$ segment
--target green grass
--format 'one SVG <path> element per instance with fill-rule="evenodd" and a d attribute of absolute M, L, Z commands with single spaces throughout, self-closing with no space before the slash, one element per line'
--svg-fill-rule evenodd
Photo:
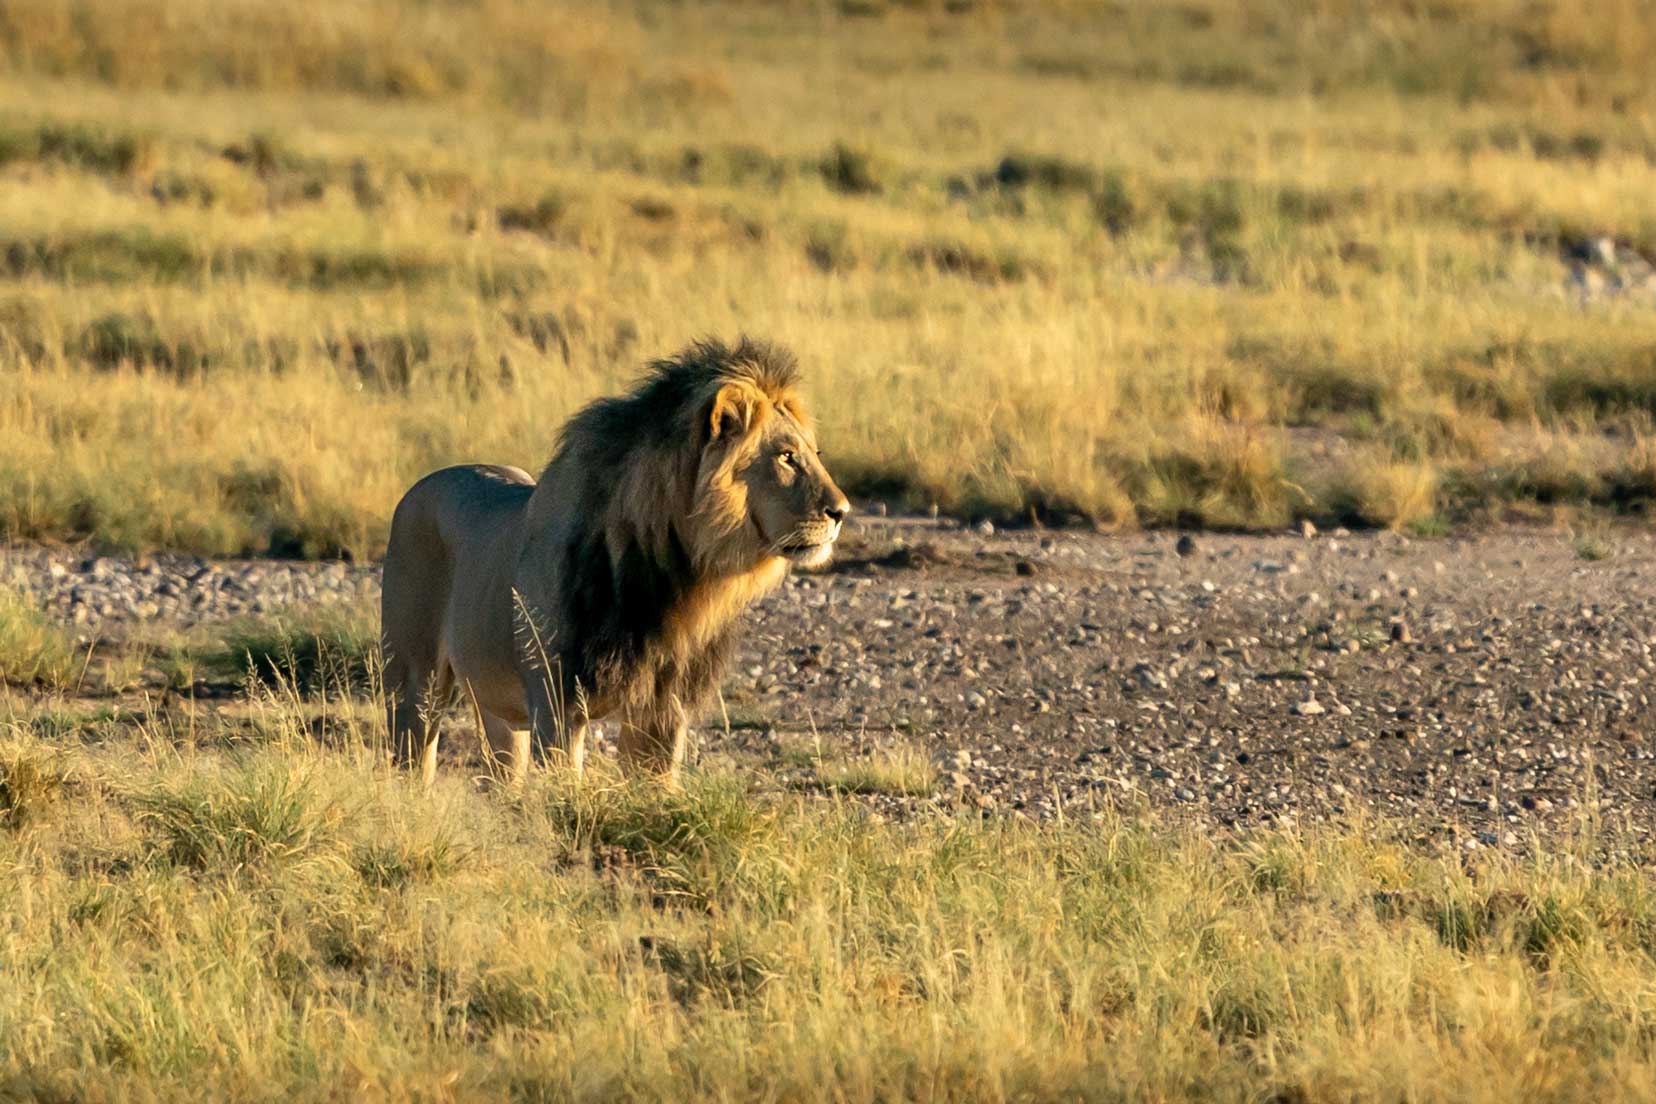
<path fill-rule="evenodd" d="M 92 741 L 35 735 L 31 699 L 15 699 L 0 747 L 0 1000 L 0 1084 L 18 1098 L 334 1097 L 342 1083 L 367 1097 L 740 1099 L 1587 1100 L 1642 1097 L 1656 1090 L 1656 891 L 1647 871 L 1587 834 L 1529 855 L 1451 852 L 1380 822 L 1214 836 L 1077 806 L 1056 824 L 944 814 L 883 823 L 852 801 L 781 790 L 763 773 L 694 773 L 680 792 L 620 783 L 603 764 L 584 785 L 538 771 L 519 793 L 478 787 L 451 771 L 428 793 L 388 769 L 372 747 L 369 711 L 315 715 L 281 693 L 259 693 L 232 714 L 142 711 L 115 719 Z M 254 737 L 232 719 L 244 710 L 261 719 Z"/>
<path fill-rule="evenodd" d="M 216 679 L 240 682 L 250 679 L 267 685 L 292 687 L 304 695 L 320 691 L 348 692 L 374 688 L 379 676 L 379 613 L 377 609 L 335 606 L 234 621 L 215 629 L 213 643 L 188 651 L 188 666 Z"/>

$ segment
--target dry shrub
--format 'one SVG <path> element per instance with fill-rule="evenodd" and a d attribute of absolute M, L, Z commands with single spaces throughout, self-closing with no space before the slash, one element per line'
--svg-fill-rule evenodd
<path fill-rule="evenodd" d="M 1371 523 L 1398 530 L 1420 525 L 1435 517 L 1439 507 L 1439 471 L 1431 462 L 1424 460 L 1397 460 L 1386 454 L 1372 454 L 1354 461 L 1350 474 L 1350 492 L 1353 506 L 1360 517 Z"/>

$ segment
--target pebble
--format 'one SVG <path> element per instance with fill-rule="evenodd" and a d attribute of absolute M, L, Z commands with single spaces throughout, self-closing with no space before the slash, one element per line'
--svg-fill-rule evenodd
<path fill-rule="evenodd" d="M 1151 801 L 1168 817 L 1237 827 L 1361 806 L 1390 817 L 1493 834 L 1506 847 L 1509 822 L 1542 834 L 1569 823 L 1586 785 L 1637 834 L 1656 821 L 1656 756 L 1646 735 L 1656 729 L 1656 536 L 1627 535 L 1614 562 L 1584 570 L 1569 543 L 1549 533 L 1503 532 L 1446 544 L 1337 533 L 1313 546 L 1294 531 L 1265 536 L 1000 532 L 992 542 L 949 522 L 868 512 L 848 537 L 841 571 L 795 576 L 746 615 L 724 690 L 730 712 L 762 719 L 751 728 L 701 727 L 697 742 L 765 743 L 781 733 L 853 755 L 885 741 L 909 741 L 934 758 L 942 792 L 990 795 L 995 812 L 1020 808 L 1034 816 L 1077 802 Z M 132 631 L 145 638 L 229 617 L 337 602 L 373 604 L 379 583 L 374 565 L 218 560 L 163 554 L 144 561 L 28 546 L 0 547 L 0 580 L 24 586 L 83 643 Z M 910 798 L 868 797 L 890 814 Z M 928 551 L 882 564 L 893 548 Z M 1200 573 L 1185 562 L 1200 549 Z"/>
<path fill-rule="evenodd" d="M 190 556 L 159 554 L 144 564 L 107 555 L 71 560 L 46 549 L 23 547 L 0 548 L 0 582 L 9 579 L 29 593 L 45 611 L 84 626 L 117 626 L 125 622 L 164 621 L 184 626 L 256 614 L 273 614 L 289 607 L 311 607 L 335 602 L 366 603 L 378 600 L 377 566 L 256 561 L 209 561 Z"/>

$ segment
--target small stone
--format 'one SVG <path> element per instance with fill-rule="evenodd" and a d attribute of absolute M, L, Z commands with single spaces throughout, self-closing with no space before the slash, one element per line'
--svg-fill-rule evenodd
<path fill-rule="evenodd" d="M 966 695 L 966 703 L 968 708 L 972 710 L 982 710 L 988 703 L 984 695 L 976 691 L 972 691 Z"/>
<path fill-rule="evenodd" d="M 1391 623 L 1389 632 L 1390 640 L 1395 643 L 1408 643 L 1412 641 L 1412 634 L 1406 622 L 1401 620 L 1396 620 Z"/>
<path fill-rule="evenodd" d="M 992 522 L 986 518 L 978 522 L 974 527 L 974 532 L 981 536 L 986 537 L 993 536 L 995 532 L 995 528 Z"/>
<path fill-rule="evenodd" d="M 1148 689 L 1163 689 L 1168 685 L 1166 677 L 1146 663 L 1139 663 L 1132 669 L 1131 674 L 1141 687 Z"/>
<path fill-rule="evenodd" d="M 1175 545 L 1175 553 L 1181 557 L 1188 557 L 1194 554 L 1196 550 L 1196 543 L 1190 534 L 1181 534 Z"/>
<path fill-rule="evenodd" d="M 1310 697 L 1294 705 L 1294 712 L 1300 716 L 1317 716 L 1326 712 L 1325 707 L 1318 702 L 1315 697 Z"/>
<path fill-rule="evenodd" d="M 1314 538 L 1318 532 L 1316 525 L 1309 519 L 1303 519 L 1300 524 L 1300 533 L 1303 538 L 1308 539 Z"/>

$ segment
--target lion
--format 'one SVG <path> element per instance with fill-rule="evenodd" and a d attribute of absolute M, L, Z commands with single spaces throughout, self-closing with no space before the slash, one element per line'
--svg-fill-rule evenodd
<path fill-rule="evenodd" d="M 594 401 L 568 421 L 539 480 L 511 466 L 462 465 L 427 474 L 404 495 L 394 513 L 384 565 L 382 611 L 387 717 L 394 755 L 404 766 L 417 762 L 426 785 L 435 775 L 439 715 L 457 689 L 473 702 L 497 771 L 510 783 L 522 779 L 533 749 L 544 757 L 554 751 L 579 774 L 590 722 L 616 718 L 622 766 L 674 779 L 685 756 L 689 719 L 719 683 L 739 613 L 796 568 L 827 564 L 851 507 L 820 459 L 814 430 L 797 394 L 797 361 L 781 347 L 744 338 L 733 348 L 709 339 L 652 364 L 631 394 Z"/>

